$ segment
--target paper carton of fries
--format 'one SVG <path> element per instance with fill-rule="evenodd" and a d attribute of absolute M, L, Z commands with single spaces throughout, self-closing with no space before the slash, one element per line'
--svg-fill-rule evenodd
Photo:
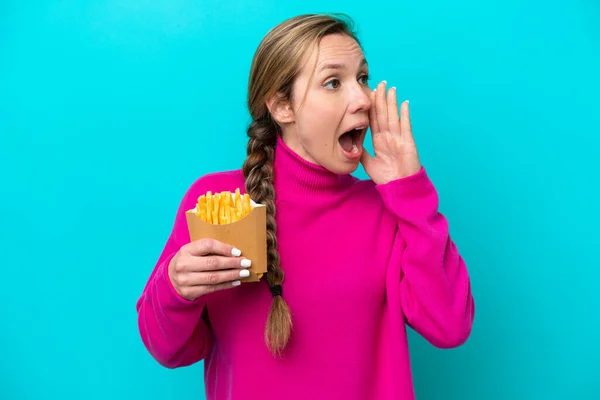
<path fill-rule="evenodd" d="M 244 282 L 258 282 L 267 271 L 266 213 L 266 207 L 251 200 L 248 194 L 241 195 L 238 187 L 234 193 L 227 191 L 216 193 L 210 191 L 199 197 L 195 208 L 187 211 L 186 216 L 190 240 L 194 241 L 205 238 L 211 238 L 233 246 L 242 251 L 242 256 L 252 261 L 249 277 L 240 279 Z"/>

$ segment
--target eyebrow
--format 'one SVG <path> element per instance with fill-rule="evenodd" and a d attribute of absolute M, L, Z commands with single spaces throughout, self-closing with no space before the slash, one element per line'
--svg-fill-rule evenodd
<path fill-rule="evenodd" d="M 319 67 L 318 72 L 320 72 L 326 70 L 341 70 L 349 68 L 346 64 L 342 63 L 328 63 Z M 363 58 L 359 66 L 360 67 L 364 67 L 362 66 L 368 65 L 367 60 Z"/>

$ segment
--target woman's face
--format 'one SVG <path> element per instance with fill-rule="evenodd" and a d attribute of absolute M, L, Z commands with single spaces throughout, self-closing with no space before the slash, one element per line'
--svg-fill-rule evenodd
<path fill-rule="evenodd" d="M 345 35 L 336 34 L 324 37 L 317 48 L 315 45 L 305 58 L 301 71 L 293 86 L 291 103 L 275 117 L 280 120 L 283 140 L 290 148 L 307 161 L 320 165 L 335 173 L 346 174 L 355 171 L 360 160 L 366 131 L 369 125 L 370 89 L 368 85 L 368 68 L 362 50 L 355 40 Z"/>

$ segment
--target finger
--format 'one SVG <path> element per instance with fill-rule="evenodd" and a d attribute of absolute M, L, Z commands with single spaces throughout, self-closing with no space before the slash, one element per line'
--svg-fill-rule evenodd
<path fill-rule="evenodd" d="M 379 126 L 377 120 L 376 94 L 376 89 L 370 93 L 371 105 L 369 111 L 369 120 L 371 132 L 372 136 L 379 133 Z"/>
<path fill-rule="evenodd" d="M 237 257 L 241 255 L 241 251 L 233 246 L 213 239 L 208 238 L 204 238 L 196 241 L 191 242 L 186 245 L 187 252 L 192 255 L 199 256 L 207 255 L 211 254 L 225 256 L 232 256 Z"/>
<path fill-rule="evenodd" d="M 241 281 L 237 280 L 231 282 L 227 282 L 215 285 L 209 285 L 187 286 L 182 288 L 178 291 L 183 297 L 192 300 L 204 295 L 218 291 L 230 289 L 241 285 Z"/>
<path fill-rule="evenodd" d="M 216 256 L 213 255 L 209 256 L 192 257 L 190 262 L 185 271 L 194 272 L 211 271 L 235 269 L 244 269 L 251 266 L 251 260 L 245 258 Z"/>
<path fill-rule="evenodd" d="M 241 270 L 237 269 L 231 270 L 212 271 L 202 272 L 191 272 L 177 275 L 175 278 L 175 284 L 182 288 L 185 287 L 201 286 L 206 285 L 219 285 L 225 283 L 230 283 L 248 277 L 251 273 L 246 269 Z"/>
<path fill-rule="evenodd" d="M 398 106 L 396 88 L 392 86 L 388 93 L 388 101 L 387 105 L 388 107 L 387 111 L 388 115 L 388 127 L 392 133 L 401 133 L 400 117 L 398 113 Z"/>
<path fill-rule="evenodd" d="M 387 104 L 386 95 L 387 91 L 386 86 L 386 81 L 382 81 L 377 88 L 376 94 L 376 98 L 377 118 L 378 126 L 381 132 L 388 132 Z"/>
<path fill-rule="evenodd" d="M 400 111 L 401 119 L 400 123 L 402 135 L 405 136 L 406 139 L 413 140 L 412 129 L 410 118 L 410 115 L 408 101 L 404 101 L 401 105 Z"/>

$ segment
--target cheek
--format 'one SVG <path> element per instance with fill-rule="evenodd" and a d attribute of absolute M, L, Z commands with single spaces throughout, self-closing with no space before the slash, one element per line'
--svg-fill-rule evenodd
<path fill-rule="evenodd" d="M 345 113 L 345 107 L 341 98 L 332 94 L 325 93 L 321 95 L 308 96 L 303 106 L 297 116 L 297 134 L 305 149 L 317 160 L 324 160 L 324 157 L 328 157 L 331 152 L 335 147 L 335 140 Z"/>
<path fill-rule="evenodd" d="M 335 134 L 344 116 L 345 108 L 341 101 L 334 96 L 321 96 L 308 102 L 303 114 L 305 120 L 310 122 L 311 128 L 319 131 L 319 136 L 325 138 L 330 134 Z"/>

